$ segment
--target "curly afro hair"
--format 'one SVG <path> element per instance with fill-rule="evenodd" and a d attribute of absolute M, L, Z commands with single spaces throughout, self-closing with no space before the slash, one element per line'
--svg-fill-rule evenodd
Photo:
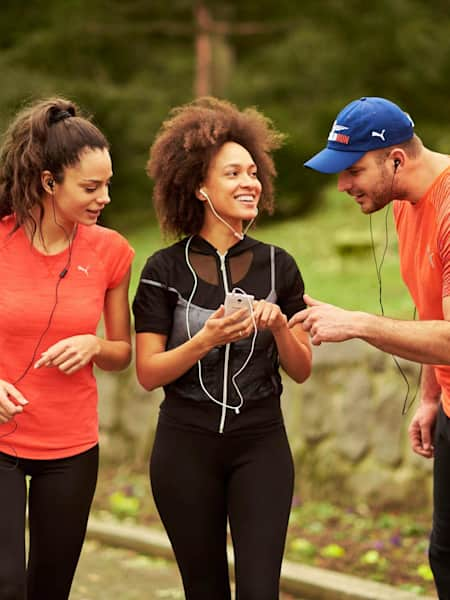
<path fill-rule="evenodd" d="M 153 200 L 161 228 L 164 233 L 176 237 L 198 233 L 202 226 L 204 215 L 204 205 L 196 199 L 196 192 L 206 177 L 211 160 L 225 142 L 232 141 L 241 145 L 250 153 L 257 167 L 259 179 L 262 185 L 262 193 L 259 208 L 271 214 L 274 208 L 273 189 L 273 179 L 277 175 L 271 153 L 282 145 L 284 135 L 274 129 L 270 120 L 253 107 L 241 111 L 232 103 L 212 97 L 203 97 L 172 110 L 169 119 L 164 122 L 150 150 L 150 157 L 147 164 L 147 173 L 154 181 Z"/>

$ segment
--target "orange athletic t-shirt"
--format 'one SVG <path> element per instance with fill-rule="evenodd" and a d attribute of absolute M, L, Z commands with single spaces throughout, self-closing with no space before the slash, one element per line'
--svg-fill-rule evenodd
<path fill-rule="evenodd" d="M 97 389 L 92 362 L 73 374 L 67 375 L 55 368 L 34 369 L 34 364 L 43 351 L 61 339 L 80 334 L 95 334 L 103 310 L 106 291 L 119 285 L 130 266 L 134 252 L 126 240 L 116 231 L 99 226 L 79 226 L 72 245 L 71 259 L 67 274 L 60 281 L 57 293 L 57 301 L 49 328 L 42 340 L 38 342 L 48 325 L 55 299 L 59 275 L 68 262 L 69 250 L 50 256 L 39 253 L 31 244 L 21 227 L 10 236 L 15 220 L 11 215 L 0 221 L 0 365 L 0 378 L 14 384 L 29 402 L 22 413 L 15 417 L 17 428 L 13 421 L 0 425 L 0 451 L 25 458 L 50 459 L 73 456 L 94 446 L 98 440 Z M 18 380 L 31 362 L 31 367 L 22 379 Z"/>
<path fill-rule="evenodd" d="M 442 305 L 443 298 L 450 295 L 450 166 L 439 176 L 416 205 L 406 201 L 394 201 L 394 214 L 398 235 L 401 273 L 417 308 L 420 320 L 439 320 L 444 319 Z M 442 388 L 442 400 L 445 413 L 450 417 L 450 366 L 434 366 L 436 377 Z"/>

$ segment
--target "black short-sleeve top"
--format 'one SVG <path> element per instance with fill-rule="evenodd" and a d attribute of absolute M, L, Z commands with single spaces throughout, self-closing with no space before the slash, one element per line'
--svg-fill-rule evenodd
<path fill-rule="evenodd" d="M 143 269 L 133 305 L 136 333 L 159 333 L 167 336 L 167 351 L 185 342 L 202 328 L 205 322 L 224 301 L 225 292 L 236 288 L 259 299 L 277 303 L 288 318 L 305 307 L 303 299 L 304 287 L 303 279 L 293 258 L 281 248 L 263 243 L 247 236 L 222 255 L 209 243 L 198 235 L 182 240 L 151 255 Z M 165 398 L 161 405 L 160 421 L 177 426 L 224 433 L 249 432 L 281 426 L 283 421 L 280 406 L 280 397 L 282 390 L 277 349 L 271 331 L 265 330 L 257 333 L 255 339 L 251 336 L 228 345 L 214 348 L 198 363 L 176 380 L 164 386 Z M 240 370 L 251 354 L 245 368 Z"/>

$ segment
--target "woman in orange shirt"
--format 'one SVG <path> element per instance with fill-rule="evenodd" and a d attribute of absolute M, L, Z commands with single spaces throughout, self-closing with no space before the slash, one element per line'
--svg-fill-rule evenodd
<path fill-rule="evenodd" d="M 112 170 L 108 141 L 89 120 L 79 116 L 76 105 L 64 99 L 51 99 L 38 102 L 20 112 L 6 133 L 0 155 L 0 278 L 2 285 L 0 301 L 0 515 L 0 596 L 9 600 L 67 600 L 84 538 L 89 511 L 96 484 L 98 461 L 97 389 L 93 371 L 94 364 L 105 370 L 121 370 L 129 364 L 131 353 L 128 299 L 129 274 L 133 251 L 125 239 L 116 232 L 96 224 L 102 211 L 110 201 L 109 188 Z M 30 538 L 28 563 L 25 567 L 25 510 L 27 502 L 25 477 L 30 476 L 28 503 Z M 96 336 L 97 326 L 103 313 L 106 333 L 105 339 Z"/>

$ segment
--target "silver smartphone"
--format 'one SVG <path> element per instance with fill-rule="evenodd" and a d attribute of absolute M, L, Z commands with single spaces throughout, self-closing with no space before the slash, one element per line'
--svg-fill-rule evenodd
<path fill-rule="evenodd" d="M 233 292 L 227 292 L 225 296 L 224 306 L 225 310 L 225 316 L 229 316 L 235 312 L 244 308 L 247 309 L 247 314 L 243 317 L 249 316 L 251 313 L 254 297 L 255 296 L 243 293 L 231 291 Z"/>

